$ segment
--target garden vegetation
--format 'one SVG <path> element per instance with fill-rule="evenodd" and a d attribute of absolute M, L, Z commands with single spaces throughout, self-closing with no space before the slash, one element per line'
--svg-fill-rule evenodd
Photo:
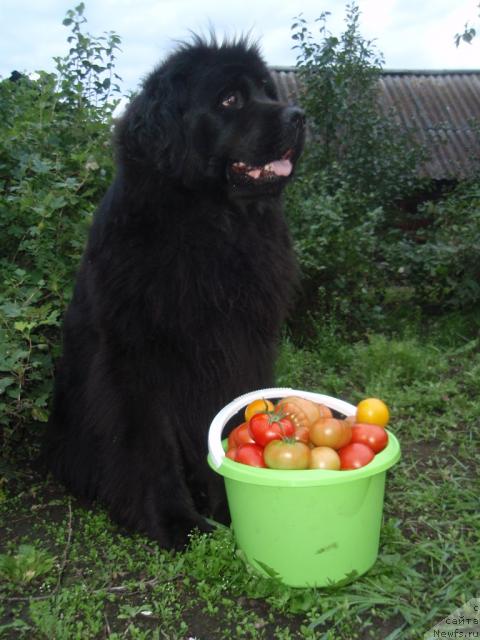
<path fill-rule="evenodd" d="M 243 561 L 229 530 L 220 527 L 213 536 L 194 535 L 187 552 L 174 555 L 137 536 L 122 536 L 100 508 L 87 511 L 32 467 L 49 409 L 54 362 L 59 353 L 61 322 L 94 211 L 110 182 L 113 169 L 111 135 L 114 110 L 121 96 L 121 81 L 114 71 L 121 40 L 113 31 L 97 37 L 85 32 L 84 3 L 67 13 L 68 54 L 55 58 L 56 72 L 0 80 L 0 546 L 0 636 L 65 640 L 99 638 L 199 638 L 321 639 L 332 640 L 418 638 L 436 622 L 480 592 L 478 480 L 480 361 L 480 176 L 475 176 L 407 215 L 429 218 L 430 225 L 408 234 L 396 223 L 404 213 L 399 202 L 425 187 L 416 177 L 425 152 L 377 111 L 375 89 L 383 62 L 374 45 L 360 36 L 358 6 L 347 6 L 345 33 L 338 37 L 327 32 L 328 14 L 320 15 L 315 33 L 300 15 L 291 26 L 312 140 L 305 153 L 296 181 L 288 188 L 287 210 L 303 275 L 296 311 L 285 330 L 277 372 L 278 384 L 315 390 L 355 401 L 370 395 L 384 398 L 391 408 L 393 429 L 402 443 L 403 459 L 388 476 L 380 559 L 368 574 L 350 585 L 325 590 L 291 589 L 255 574 Z"/>

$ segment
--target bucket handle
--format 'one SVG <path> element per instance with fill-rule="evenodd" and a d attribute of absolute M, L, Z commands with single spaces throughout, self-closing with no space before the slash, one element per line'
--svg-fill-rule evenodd
<path fill-rule="evenodd" d="M 217 468 L 221 467 L 225 454 L 222 444 L 222 432 L 228 420 L 244 407 L 254 400 L 260 398 L 280 398 L 290 396 L 298 396 L 319 403 L 327 405 L 328 407 L 341 413 L 346 416 L 355 415 L 356 410 L 355 406 L 342 400 L 323 394 L 288 388 L 279 387 L 273 388 L 262 389 L 250 392 L 236 398 L 223 408 L 215 417 L 210 426 L 208 437 L 208 449 L 213 465 Z"/>

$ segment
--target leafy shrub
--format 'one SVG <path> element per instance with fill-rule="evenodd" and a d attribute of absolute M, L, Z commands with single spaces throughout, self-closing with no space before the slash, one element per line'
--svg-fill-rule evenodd
<path fill-rule="evenodd" d="M 58 351 L 60 318 L 70 295 L 74 272 L 78 264 L 93 211 L 109 182 L 112 168 L 110 138 L 112 114 L 116 102 L 110 98 L 119 90 L 111 81 L 112 67 L 119 40 L 114 34 L 99 38 L 82 33 L 84 5 L 80 5 L 68 13 L 64 24 L 72 26 L 74 45 L 65 57 L 57 59 L 57 74 L 40 73 L 36 81 L 23 76 L 18 82 L 0 81 L 0 117 L 3 125 L 0 131 L 0 222 L 3 231 L 0 237 L 0 271 L 2 275 L 0 298 L 0 424 L 14 426 L 30 420 L 46 420 L 53 358 Z M 94 60 L 88 65 L 85 58 L 94 54 Z"/>
<path fill-rule="evenodd" d="M 317 313 L 331 318 L 336 317 L 339 325 L 345 325 L 349 330 L 365 328 L 379 310 L 378 304 L 382 295 L 384 279 L 383 271 L 375 266 L 378 256 L 378 227 L 383 222 L 384 213 L 382 208 L 365 208 L 363 202 L 357 205 L 352 194 L 345 188 L 340 188 L 331 196 L 326 189 L 318 188 L 323 177 L 317 175 L 313 186 L 306 177 L 300 177 L 287 193 L 287 209 L 296 249 L 302 272 L 302 284 L 294 325 L 302 333 L 308 331 L 309 313 L 315 323 Z"/>
<path fill-rule="evenodd" d="M 421 157 L 420 148 L 413 142 L 413 138 L 398 127 L 392 119 L 382 114 L 378 107 L 378 86 L 383 60 L 372 41 L 365 40 L 359 32 L 360 9 L 353 3 L 346 7 L 346 30 L 339 38 L 327 31 L 327 11 L 318 17 L 320 41 L 316 41 L 303 17 L 298 17 L 292 27 L 297 52 L 297 72 L 303 88 L 302 101 L 308 115 L 314 142 L 308 149 L 306 164 L 310 172 L 323 172 L 327 179 L 325 185 L 330 194 L 341 188 L 346 189 L 358 199 L 360 195 L 367 206 L 385 206 L 412 190 L 416 182 L 416 169 Z"/>
<path fill-rule="evenodd" d="M 328 13 L 322 13 L 318 20 L 320 41 L 316 41 L 304 19 L 298 17 L 292 27 L 297 52 L 297 71 L 303 88 L 302 102 L 307 114 L 312 140 L 307 146 L 297 182 L 291 187 L 288 196 L 288 208 L 303 275 L 303 289 L 299 312 L 302 319 L 307 312 L 334 317 L 349 330 L 370 328 L 380 316 L 386 287 L 385 254 L 380 253 L 385 244 L 379 240 L 389 226 L 396 199 L 409 193 L 416 183 L 416 168 L 422 157 L 420 150 L 412 141 L 411 137 L 401 132 L 392 119 L 379 112 L 377 93 L 382 61 L 372 42 L 364 39 L 359 32 L 359 8 L 353 3 L 347 7 L 345 32 L 339 37 L 329 34 L 326 25 Z"/>
<path fill-rule="evenodd" d="M 60 77 L 60 83 L 63 99 L 79 108 L 105 106 L 109 109 L 109 100 L 112 94 L 117 94 L 121 91 L 118 82 L 122 79 L 114 72 L 116 52 L 119 48 L 121 40 L 119 36 L 111 31 L 101 36 L 95 37 L 82 33 L 82 27 L 87 21 L 84 15 L 85 6 L 82 1 L 74 10 L 68 11 L 63 24 L 71 27 L 71 35 L 66 39 L 71 46 L 67 57 L 54 57 Z M 94 119 L 103 118 L 104 113 L 94 108 L 92 114 Z"/>
<path fill-rule="evenodd" d="M 480 303 L 480 181 L 473 181 L 458 186 L 452 194 L 437 202 L 427 202 L 420 206 L 419 212 L 433 221 L 429 227 L 421 228 L 412 236 L 403 236 L 389 243 L 390 264 L 400 275 L 400 281 L 411 289 L 416 302 L 422 306 L 436 310 L 469 308 Z"/>

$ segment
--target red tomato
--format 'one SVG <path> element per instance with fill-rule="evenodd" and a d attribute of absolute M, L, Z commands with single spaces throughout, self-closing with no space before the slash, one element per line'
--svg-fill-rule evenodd
<path fill-rule="evenodd" d="M 282 469 L 286 470 L 293 469 L 308 469 L 310 458 L 310 449 L 305 443 L 289 439 L 284 440 L 273 440 L 268 443 L 264 450 L 264 459 L 267 467 L 274 469 Z"/>
<path fill-rule="evenodd" d="M 343 420 L 332 418 L 321 418 L 310 427 L 310 440 L 317 446 L 326 446 L 334 449 L 338 449 L 348 444 L 351 438 L 351 426 Z"/>
<path fill-rule="evenodd" d="M 375 454 L 383 450 L 388 445 L 388 435 L 384 428 L 374 424 L 357 423 L 352 426 L 352 442 L 362 443 L 370 447 Z"/>
<path fill-rule="evenodd" d="M 295 431 L 295 426 L 291 419 L 287 417 L 281 417 L 277 414 L 270 412 L 262 412 L 254 415 L 249 422 L 249 433 L 256 443 L 263 447 L 273 440 L 280 440 L 284 437 L 289 437 L 294 435 Z"/>
<path fill-rule="evenodd" d="M 263 448 L 257 444 L 247 443 L 240 445 L 237 449 L 236 454 L 235 461 L 241 463 L 256 467 L 264 467 L 266 466 L 263 453 Z"/>
<path fill-rule="evenodd" d="M 251 438 L 248 427 L 248 423 L 245 422 L 235 428 L 230 434 L 228 438 L 228 449 L 235 448 L 243 444 L 250 443 L 254 443 L 253 437 Z"/>
<path fill-rule="evenodd" d="M 236 460 L 237 448 L 229 448 L 226 453 L 225 455 L 229 458 L 234 461 Z"/>
<path fill-rule="evenodd" d="M 366 444 L 356 443 L 351 443 L 339 449 L 338 454 L 340 458 L 341 466 L 341 470 L 353 469 L 357 469 L 367 465 L 375 456 L 374 452 Z"/>

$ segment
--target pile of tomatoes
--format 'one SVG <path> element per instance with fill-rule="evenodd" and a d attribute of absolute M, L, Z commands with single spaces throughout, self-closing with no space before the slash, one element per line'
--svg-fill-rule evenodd
<path fill-rule="evenodd" d="M 360 468 L 368 464 L 388 443 L 388 434 L 385 428 L 389 420 L 389 411 L 385 403 L 376 398 L 368 398 L 358 403 L 356 414 L 343 419 L 335 418 L 328 406 L 295 396 L 281 399 L 275 406 L 270 400 L 261 398 L 253 401 L 245 409 L 245 421 L 234 429 L 228 437 L 227 457 L 236 462 L 258 467 L 287 470 L 314 469 L 347 470 Z"/>

